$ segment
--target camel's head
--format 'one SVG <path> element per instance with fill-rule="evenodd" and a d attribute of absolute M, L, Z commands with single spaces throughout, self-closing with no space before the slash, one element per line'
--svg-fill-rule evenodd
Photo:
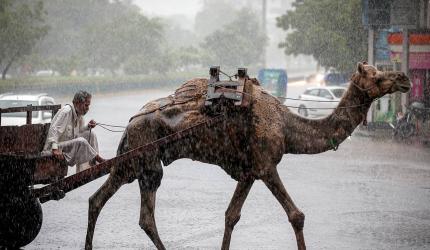
<path fill-rule="evenodd" d="M 373 66 L 369 65 L 366 63 L 358 63 L 357 72 L 353 75 L 351 83 L 367 94 L 372 99 L 384 96 L 386 94 L 390 94 L 399 91 L 404 93 L 410 90 L 411 84 L 409 79 L 403 72 L 399 72 L 391 71 L 383 72 L 378 70 Z"/>

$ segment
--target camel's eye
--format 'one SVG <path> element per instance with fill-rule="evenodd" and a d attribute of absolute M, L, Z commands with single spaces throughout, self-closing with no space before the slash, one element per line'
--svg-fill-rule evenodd
<path fill-rule="evenodd" d="M 380 78 L 376 78 L 375 84 L 378 86 L 380 86 L 382 82 L 382 79 Z"/>

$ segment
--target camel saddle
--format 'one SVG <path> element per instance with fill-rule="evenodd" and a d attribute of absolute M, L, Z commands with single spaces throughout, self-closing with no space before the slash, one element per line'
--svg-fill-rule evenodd
<path fill-rule="evenodd" d="M 228 81 L 220 81 L 220 73 L 221 71 L 219 66 L 215 66 L 210 68 L 210 78 L 208 84 L 205 106 L 211 106 L 216 100 L 222 99 L 231 100 L 235 106 L 240 106 L 245 107 L 249 105 L 249 102 L 245 92 L 245 82 L 249 79 L 246 68 L 239 68 L 238 73 L 234 76 L 239 80 L 235 81 L 231 80 L 231 76 Z"/>

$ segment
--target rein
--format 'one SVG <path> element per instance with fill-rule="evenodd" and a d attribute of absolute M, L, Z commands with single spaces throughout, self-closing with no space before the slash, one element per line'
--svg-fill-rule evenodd
<path fill-rule="evenodd" d="M 106 130 L 112 132 L 123 132 L 126 130 L 115 130 L 107 128 L 107 127 L 120 128 L 125 128 L 123 129 L 127 128 L 124 126 L 120 126 L 107 124 L 101 123 L 97 123 L 95 124 Z"/>

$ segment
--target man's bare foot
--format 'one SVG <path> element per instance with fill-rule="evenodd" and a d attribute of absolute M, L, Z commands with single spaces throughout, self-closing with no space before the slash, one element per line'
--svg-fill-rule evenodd
<path fill-rule="evenodd" d="M 106 160 L 99 155 L 96 155 L 95 160 L 99 163 L 105 162 Z"/>
<path fill-rule="evenodd" d="M 96 156 L 91 160 L 90 160 L 89 164 L 90 166 L 94 166 L 98 164 L 96 163 L 101 163 L 105 161 L 106 161 L 106 160 L 98 155 Z"/>

